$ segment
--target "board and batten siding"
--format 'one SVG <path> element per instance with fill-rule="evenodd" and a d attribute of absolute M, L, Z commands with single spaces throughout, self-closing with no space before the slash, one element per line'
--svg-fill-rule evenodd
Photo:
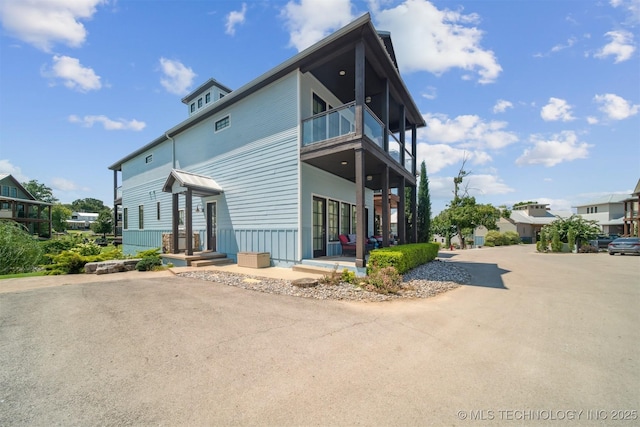
<path fill-rule="evenodd" d="M 301 168 L 302 178 L 302 193 L 301 204 L 302 226 L 302 258 L 313 258 L 312 225 L 312 200 L 314 196 L 337 201 L 344 202 L 354 205 L 356 202 L 356 190 L 355 183 L 341 178 L 310 165 L 303 163 Z M 374 192 L 369 189 L 365 189 L 365 204 L 368 209 L 369 217 L 368 221 L 369 225 L 368 235 L 372 234 L 374 211 Z M 341 254 L 340 244 L 337 242 L 327 242 L 327 255 L 331 256 Z"/>
<path fill-rule="evenodd" d="M 214 179 L 224 191 L 220 196 L 193 199 L 193 232 L 199 232 L 204 245 L 206 228 L 205 207 L 208 201 L 216 201 L 218 217 L 218 250 L 235 258 L 237 252 L 249 251 L 268 252 L 276 264 L 292 264 L 299 258 L 298 241 L 298 170 L 299 158 L 298 73 L 294 72 L 175 136 L 175 168 L 208 176 Z M 173 166 L 173 142 L 165 141 L 125 163 L 122 168 L 123 207 L 128 207 L 128 229 L 123 231 L 124 251 L 129 252 L 161 246 L 161 233 L 171 231 L 171 194 L 162 192 L 162 187 Z M 145 219 L 144 230 L 138 230 L 138 207 L 141 203 L 145 206 Z M 230 126 L 215 132 L 215 122 L 229 115 Z M 159 200 L 161 204 L 161 221 L 156 220 L 156 204 Z M 152 152 L 154 157 L 152 167 L 145 163 L 145 157 Z M 179 196 L 180 208 L 184 208 L 184 196 Z M 201 212 L 194 212 L 199 205 Z"/>

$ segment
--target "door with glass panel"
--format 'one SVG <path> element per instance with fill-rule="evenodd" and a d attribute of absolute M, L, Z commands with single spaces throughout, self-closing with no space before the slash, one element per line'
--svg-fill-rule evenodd
<path fill-rule="evenodd" d="M 326 256 L 326 200 L 318 197 L 313 197 L 313 209 L 312 216 L 313 214 L 312 229 L 313 253 L 313 258 L 324 256 Z"/>
<path fill-rule="evenodd" d="M 206 206 L 207 228 L 207 250 L 212 251 L 217 251 L 217 206 L 216 202 L 208 202 Z"/>

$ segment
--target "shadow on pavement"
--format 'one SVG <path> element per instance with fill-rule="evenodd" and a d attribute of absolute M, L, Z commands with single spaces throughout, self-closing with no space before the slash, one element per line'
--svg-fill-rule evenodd
<path fill-rule="evenodd" d="M 451 262 L 465 269 L 471 275 L 471 282 L 464 286 L 475 286 L 499 289 L 508 289 L 504 284 L 502 277 L 503 274 L 510 272 L 511 271 L 500 268 L 497 264 L 495 264 L 455 261 L 456 253 L 438 252 L 438 258 Z"/>

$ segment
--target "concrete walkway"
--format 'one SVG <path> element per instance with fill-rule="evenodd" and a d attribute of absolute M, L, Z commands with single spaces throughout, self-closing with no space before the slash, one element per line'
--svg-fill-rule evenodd
<path fill-rule="evenodd" d="M 267 294 L 166 274 L 149 275 L 136 272 L 98 283 L 82 282 L 0 294 L 0 425 L 271 425 L 275 426 L 342 425 L 398 426 L 404 425 L 636 425 L 640 403 L 640 282 L 640 257 L 581 254 L 541 255 L 531 246 L 443 252 L 441 256 L 470 270 L 472 283 L 432 299 L 378 303 L 323 301 Z"/>

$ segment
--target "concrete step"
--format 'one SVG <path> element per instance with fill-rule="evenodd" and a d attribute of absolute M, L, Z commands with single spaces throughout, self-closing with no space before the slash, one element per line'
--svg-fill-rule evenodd
<path fill-rule="evenodd" d="M 316 274 L 329 275 L 333 273 L 334 269 L 330 268 L 326 268 L 317 266 L 298 264 L 292 267 L 293 272 L 294 271 L 308 273 Z M 342 270 L 337 270 L 337 274 L 342 274 Z"/>
<path fill-rule="evenodd" d="M 190 266 L 195 267 L 200 267 L 216 265 L 222 265 L 233 264 L 234 262 L 232 259 L 224 257 L 225 258 L 218 257 L 214 257 L 216 258 L 202 259 L 198 260 L 194 260 L 190 262 Z"/>

